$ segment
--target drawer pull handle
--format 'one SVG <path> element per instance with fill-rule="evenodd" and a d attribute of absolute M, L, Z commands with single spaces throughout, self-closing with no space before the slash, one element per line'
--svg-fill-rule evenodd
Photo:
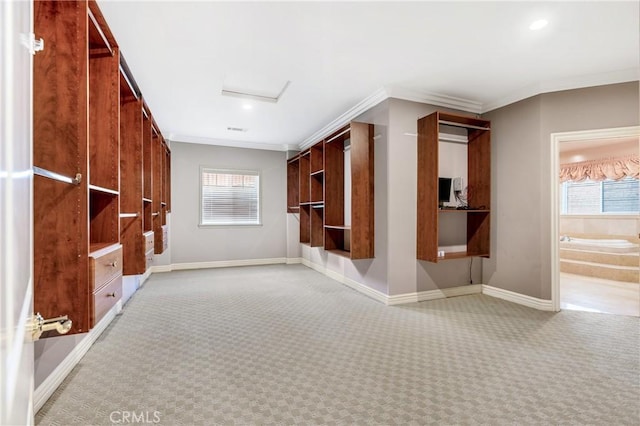
<path fill-rule="evenodd" d="M 117 260 L 115 260 L 111 262 L 107 265 L 109 266 L 114 267 L 114 268 L 118 266 Z"/>
<path fill-rule="evenodd" d="M 110 293 L 107 293 L 106 295 L 107 297 L 111 297 L 115 298 L 116 297 L 116 293 L 114 292 Z"/>

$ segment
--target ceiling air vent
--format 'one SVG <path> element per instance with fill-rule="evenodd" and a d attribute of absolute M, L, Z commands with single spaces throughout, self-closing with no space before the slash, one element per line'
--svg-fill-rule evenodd
<path fill-rule="evenodd" d="M 249 129 L 246 128 L 234 127 L 227 127 L 228 132 L 229 131 L 240 132 L 245 132 Z"/>

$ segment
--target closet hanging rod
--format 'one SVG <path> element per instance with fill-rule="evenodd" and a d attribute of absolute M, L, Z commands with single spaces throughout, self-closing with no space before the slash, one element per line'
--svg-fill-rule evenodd
<path fill-rule="evenodd" d="M 343 135 L 349 132 L 350 130 L 350 128 L 348 128 L 343 131 L 327 140 L 326 139 L 326 143 L 329 143 Z"/>
<path fill-rule="evenodd" d="M 485 130 L 490 130 L 490 127 L 475 126 L 475 125 L 466 124 L 455 122 L 443 120 L 439 120 L 438 123 L 443 125 L 447 125 L 457 127 L 468 128 L 472 129 Z"/>
<path fill-rule="evenodd" d="M 121 218 L 134 218 L 139 216 L 138 213 L 120 213 L 119 216 Z"/>
<path fill-rule="evenodd" d="M 80 173 L 76 174 L 75 178 L 68 177 L 45 169 L 38 167 L 34 166 L 33 169 L 34 174 L 54 180 L 75 185 L 79 185 L 82 180 L 82 176 Z"/>
<path fill-rule="evenodd" d="M 159 215 L 161 213 L 157 212 L 153 212 L 155 213 L 152 213 L 153 218 L 154 217 Z"/>

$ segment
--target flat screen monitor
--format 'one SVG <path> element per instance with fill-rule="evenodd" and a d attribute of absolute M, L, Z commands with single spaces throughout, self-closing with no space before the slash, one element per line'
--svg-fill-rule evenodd
<path fill-rule="evenodd" d="M 439 187 L 438 198 L 439 204 L 441 207 L 444 203 L 448 203 L 450 200 L 452 178 L 448 178 L 440 177 L 439 180 Z"/>

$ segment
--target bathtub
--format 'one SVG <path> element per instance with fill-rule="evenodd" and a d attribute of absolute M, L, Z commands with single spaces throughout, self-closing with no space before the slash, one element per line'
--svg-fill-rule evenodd
<path fill-rule="evenodd" d="M 582 250 L 602 251 L 622 253 L 637 252 L 639 248 L 638 244 L 635 244 L 627 240 L 621 239 L 595 239 L 579 238 L 564 236 L 560 240 L 560 248 L 572 248 Z"/>

